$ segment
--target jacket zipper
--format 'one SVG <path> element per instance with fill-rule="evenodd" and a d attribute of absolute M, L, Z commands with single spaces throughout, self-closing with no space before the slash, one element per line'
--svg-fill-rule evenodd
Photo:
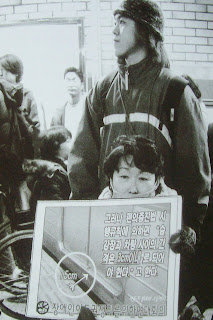
<path fill-rule="evenodd" d="M 125 71 L 125 88 L 127 92 L 129 87 L 128 84 L 128 80 L 129 72 L 127 68 Z"/>
<path fill-rule="evenodd" d="M 122 102 L 123 109 L 125 116 L 126 130 L 126 134 L 130 134 L 130 130 L 132 135 L 135 135 L 135 132 L 132 124 L 130 120 L 130 115 L 126 107 L 122 94 L 121 90 L 121 86 L 120 77 L 119 78 L 119 91 L 121 99 L 121 104 Z M 129 73 L 127 69 L 125 71 L 125 90 L 127 90 L 129 89 L 128 82 L 128 77 Z M 126 93 L 125 96 L 127 99 L 127 103 L 130 98 L 131 94 L 131 88 L 130 86 L 130 90 L 127 95 Z"/>

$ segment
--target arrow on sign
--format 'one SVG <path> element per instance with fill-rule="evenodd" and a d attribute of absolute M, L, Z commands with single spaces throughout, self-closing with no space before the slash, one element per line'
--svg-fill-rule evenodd
<path fill-rule="evenodd" d="M 87 280 L 88 278 L 88 274 L 83 274 L 83 277 L 76 282 L 72 284 L 69 285 L 69 287 L 73 292 L 74 290 L 76 285 L 78 284 L 85 279 Z"/>

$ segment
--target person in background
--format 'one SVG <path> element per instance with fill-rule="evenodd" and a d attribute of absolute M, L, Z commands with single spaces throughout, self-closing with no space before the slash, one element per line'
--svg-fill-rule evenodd
<path fill-rule="evenodd" d="M 27 187 L 31 192 L 29 196 L 29 200 L 31 209 L 31 212 L 35 212 L 36 204 L 38 200 L 68 200 L 71 192 L 67 174 L 67 167 L 66 163 L 71 146 L 72 136 L 68 130 L 62 126 L 56 126 L 44 131 L 43 131 L 40 137 L 40 159 L 29 160 L 25 160 L 23 164 L 23 170 L 27 177 L 26 179 Z"/>
<path fill-rule="evenodd" d="M 26 155 L 26 151 L 23 147 L 23 139 L 25 138 L 22 134 L 20 127 L 22 127 L 20 115 L 20 107 L 22 103 L 23 99 L 23 86 L 15 81 L 16 79 L 22 71 L 22 64 L 18 58 L 14 63 L 14 68 L 13 72 L 7 71 L 2 64 L 1 59 L 0 60 L 0 125 L 0 175 L 2 178 L 2 180 L 5 175 L 5 182 L 7 185 L 8 180 L 12 180 L 21 175 L 21 164 L 23 160 Z"/>
<path fill-rule="evenodd" d="M 23 100 L 21 105 L 19 109 L 19 113 L 21 113 L 24 123 L 21 129 L 24 135 L 28 137 L 25 141 L 25 149 L 28 149 L 27 156 L 29 158 L 34 158 L 34 155 L 36 152 L 37 141 L 40 130 L 40 124 L 38 114 L 38 108 L 32 92 L 28 88 L 23 88 Z M 22 62 L 20 58 L 15 55 L 11 54 L 6 54 L 0 58 L 0 63 L 3 75 L 2 75 L 4 79 L 13 84 L 20 84 L 23 75 L 24 67 Z M 33 144 L 33 149 L 31 148 Z"/>
<path fill-rule="evenodd" d="M 21 110 L 21 108 L 23 101 L 23 86 L 20 82 L 23 72 L 23 63 L 17 56 L 10 54 L 0 57 L 0 184 L 3 191 L 9 198 L 8 202 L 11 206 L 11 212 L 15 212 L 15 203 L 16 201 L 20 202 L 21 200 L 19 196 L 20 192 L 20 186 L 24 178 L 24 174 L 22 168 L 22 164 L 25 158 L 28 158 L 33 156 L 34 151 L 31 131 L 25 118 Z"/>
<path fill-rule="evenodd" d="M 22 165 L 22 178 L 19 182 L 22 190 L 21 199 L 21 212 L 20 210 L 16 212 L 16 219 L 18 227 L 30 229 L 33 229 L 34 225 L 37 200 L 69 200 L 70 190 L 66 167 L 66 162 L 70 150 L 72 137 L 70 132 L 66 128 L 57 126 L 41 133 L 40 140 L 40 151 L 41 159 L 24 159 Z M 19 281 L 25 277 L 23 277 L 22 270 L 16 265 L 11 251 L 7 251 L 7 256 L 11 256 L 9 260 L 5 255 L 0 255 L 1 263 L 0 272 L 3 268 L 4 275 L 7 271 L 10 278 L 11 273 L 15 279 L 20 278 L 18 282 L 24 289 L 27 283 Z M 26 261 L 30 259 L 31 247 L 27 241 L 23 249 Z M 1 187 L 0 189 L 0 205 L 1 203 Z M 9 278 L 8 281 L 10 284 L 11 279 Z"/>
<path fill-rule="evenodd" d="M 201 240 L 197 249 L 196 255 L 195 268 L 194 285 L 195 283 L 195 295 L 197 300 L 196 303 L 191 306 L 191 309 L 186 307 L 183 311 L 183 316 L 189 317 L 190 313 L 192 314 L 199 311 L 195 309 L 198 306 L 203 313 L 206 309 L 213 308 L 213 267 L 212 269 L 213 261 L 213 255 L 212 251 L 213 245 L 213 236 L 212 232 L 213 226 L 213 192 L 211 187 L 210 197 L 206 215 L 201 230 Z M 205 125 L 208 129 L 208 143 L 210 160 L 211 168 L 212 173 L 213 153 L 213 124 L 210 123 L 206 107 L 202 99 L 202 95 L 200 90 L 198 86 L 195 82 L 189 75 L 183 74 L 182 77 L 186 79 L 189 83 L 189 85 L 198 100 L 200 104 L 201 109 Z"/>
<path fill-rule="evenodd" d="M 65 70 L 64 75 L 64 82 L 68 95 L 68 100 L 64 103 L 62 107 L 58 108 L 55 115 L 51 121 L 51 126 L 57 125 L 61 125 L 65 127 L 72 133 L 73 139 L 75 137 L 81 117 L 82 116 L 84 100 L 85 97 L 83 85 L 83 75 L 81 71 L 74 67 L 70 67 Z"/>
<path fill-rule="evenodd" d="M 12 70 L 10 71 L 5 68 L 5 60 L 0 59 L 0 223 L 2 223 L 9 218 L 15 224 L 16 220 L 15 211 L 15 204 L 17 196 L 17 192 L 21 183 L 24 178 L 24 174 L 22 168 L 22 164 L 29 151 L 26 147 L 25 141 L 28 139 L 28 132 L 22 115 L 20 109 L 23 99 L 23 84 L 17 83 L 16 79 L 22 74 L 22 64 L 19 58 L 14 57 L 13 66 Z M 5 255 L 1 255 L 0 259 L 1 261 L 0 273 L 3 268 L 4 275 L 6 271 L 10 275 L 16 266 L 13 260 L 12 250 L 8 249 Z M 0 238 L 1 239 L 7 235 L 7 231 L 3 230 L 1 233 Z M 32 149 L 32 144 L 30 147 L 30 152 Z"/>
<path fill-rule="evenodd" d="M 213 308 L 213 189 L 211 186 L 210 198 L 209 202 L 206 216 L 201 230 L 202 234 L 201 241 L 199 245 L 198 250 L 196 264 L 196 275 L 195 279 L 196 287 L 196 292 L 197 304 L 202 312 L 203 312 L 207 309 Z M 211 166 L 211 172 L 213 172 L 213 123 L 210 123 L 208 127 L 208 139 L 209 151 Z"/>
<path fill-rule="evenodd" d="M 184 198 L 183 209 L 183 223 L 193 231 L 197 244 L 200 240 L 200 230 L 205 216 L 209 198 L 210 184 L 210 166 L 207 139 L 207 129 L 204 123 L 199 103 L 190 87 L 186 85 L 175 113 L 174 122 L 171 115 L 167 115 L 162 106 L 168 87 L 173 75 L 169 68 L 169 62 L 163 44 L 163 31 L 164 21 L 162 12 L 157 3 L 151 0 L 124 0 L 114 12 L 115 24 L 113 35 L 115 54 L 118 59 L 118 70 L 100 80 L 89 93 L 86 99 L 85 107 L 77 135 L 72 147 L 68 162 L 68 170 L 70 182 L 72 189 L 72 199 L 96 199 L 107 183 L 103 171 L 104 160 L 110 149 L 113 140 L 120 135 L 141 135 L 154 141 L 165 162 L 165 182 L 167 186 L 175 190 Z M 181 271 L 179 306 L 179 312 L 183 309 L 191 295 L 191 285 L 186 285 L 186 280 L 190 277 L 191 267 L 185 274 Z M 175 126 L 174 136 L 171 135 L 170 126 L 171 121 Z"/>
<path fill-rule="evenodd" d="M 213 191 L 211 187 L 209 202 L 207 212 L 201 230 L 201 240 L 197 249 L 195 267 L 195 275 L 194 279 L 195 287 L 195 294 L 197 301 L 197 303 L 191 306 L 195 309 L 197 305 L 203 313 L 206 309 L 213 308 L 213 267 L 212 269 L 213 261 L 213 255 L 212 251 L 213 245 L 213 232 L 212 234 L 213 226 Z M 188 75 L 183 74 L 182 77 L 188 81 L 190 86 L 196 97 L 199 101 L 203 116 L 205 124 L 208 129 L 208 143 L 210 160 L 211 168 L 212 173 L 213 155 L 213 124 L 209 122 L 209 118 L 207 112 L 206 107 L 202 99 L 202 95 L 200 90 L 198 86 L 192 78 Z M 189 312 L 193 313 L 193 311 L 186 307 L 183 313 L 189 316 Z"/>

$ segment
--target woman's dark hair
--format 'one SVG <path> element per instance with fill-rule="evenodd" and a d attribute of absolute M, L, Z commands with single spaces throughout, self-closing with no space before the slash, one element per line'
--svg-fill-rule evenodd
<path fill-rule="evenodd" d="M 153 61 L 151 62 L 156 62 L 162 65 L 162 67 L 170 68 L 170 64 L 167 53 L 166 52 L 163 41 L 158 35 L 152 32 L 152 30 L 148 29 L 150 28 L 137 22 L 135 23 L 136 27 L 136 41 L 137 39 L 139 45 L 141 44 L 145 46 L 148 52 L 148 57 Z"/>
<path fill-rule="evenodd" d="M 134 165 L 143 172 L 148 172 L 156 175 L 156 178 L 164 176 L 163 170 L 164 162 L 161 154 L 158 153 L 156 146 L 154 142 L 142 136 L 127 136 L 123 135 L 114 140 L 111 151 L 104 161 L 104 169 L 105 173 L 109 179 L 113 177 L 114 170 L 118 171 L 118 164 L 121 157 L 123 157 L 128 165 L 132 165 L 127 161 L 127 156 L 132 155 L 133 157 Z"/>
<path fill-rule="evenodd" d="M 57 155 L 59 148 L 59 146 L 69 138 L 73 138 L 71 132 L 64 127 L 62 126 L 54 126 L 49 129 L 42 132 L 40 136 L 40 155 L 41 159 L 46 160 L 54 160 L 54 159 Z"/>
<path fill-rule="evenodd" d="M 22 78 L 23 74 L 23 70 L 24 70 L 23 64 L 20 58 L 15 55 L 11 54 L 7 54 L 1 57 L 0 58 L 0 62 L 2 66 L 6 71 L 11 72 L 11 73 L 17 75 L 16 82 L 20 82 Z"/>
<path fill-rule="evenodd" d="M 64 79 L 66 75 L 66 74 L 70 72 L 73 72 L 79 77 L 81 82 L 83 82 L 83 73 L 78 69 L 74 67 L 70 67 L 66 69 L 65 68 L 64 75 Z"/>

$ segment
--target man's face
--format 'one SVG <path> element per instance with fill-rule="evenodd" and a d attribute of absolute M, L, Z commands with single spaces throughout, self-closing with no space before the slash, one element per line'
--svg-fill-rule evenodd
<path fill-rule="evenodd" d="M 135 22 L 132 20 L 128 18 L 120 16 L 121 15 L 116 15 L 115 18 L 115 27 L 113 31 L 113 38 L 114 42 L 115 54 L 118 58 L 128 58 L 128 56 L 134 53 L 138 48 L 135 32 L 136 30 Z"/>
<path fill-rule="evenodd" d="M 69 95 L 74 96 L 78 95 L 80 94 L 82 90 L 82 86 L 83 86 L 81 81 L 78 75 L 74 72 L 68 72 L 65 76 L 65 86 Z"/>

